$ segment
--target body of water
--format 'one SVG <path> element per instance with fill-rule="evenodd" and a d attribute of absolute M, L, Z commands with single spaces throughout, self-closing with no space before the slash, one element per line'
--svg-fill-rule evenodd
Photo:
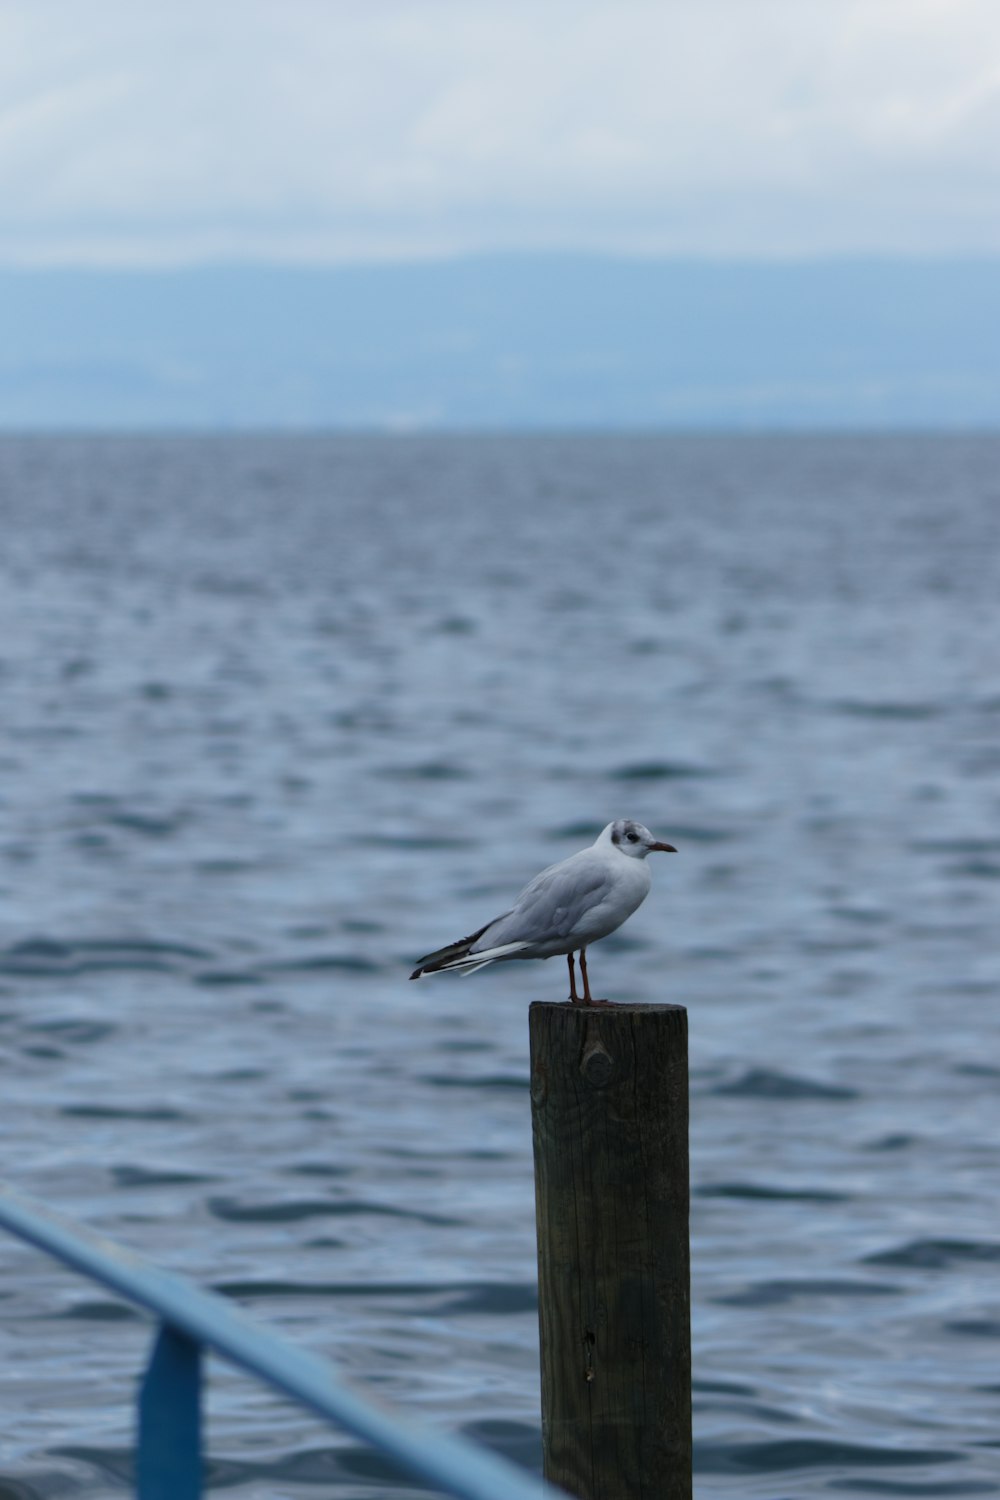
<path fill-rule="evenodd" d="M 696 1483 L 699 1497 L 953 1496 L 1000 1493 L 1000 966 L 996 944 L 1000 859 L 1000 437 L 13 438 L 0 439 L 0 1014 L 5 1179 L 240 1303 L 404 1409 L 536 1464 L 539 1439 L 527 1003 L 565 995 L 563 960 L 407 983 L 414 958 L 491 918 L 537 869 L 576 850 L 615 816 L 637 817 L 681 852 L 655 865 L 653 894 L 626 928 L 590 953 L 596 993 L 690 1008 Z M 135 1381 L 150 1338 L 147 1324 L 26 1247 L 0 1241 L 0 1500 L 111 1500 L 127 1484 Z M 382 1463 L 239 1375 L 210 1367 L 209 1437 L 214 1479 L 241 1500 L 402 1495 Z"/>

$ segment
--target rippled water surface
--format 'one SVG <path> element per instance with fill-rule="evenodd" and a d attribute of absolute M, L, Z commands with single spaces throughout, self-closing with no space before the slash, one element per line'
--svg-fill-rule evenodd
<path fill-rule="evenodd" d="M 681 850 L 655 867 L 653 895 L 621 934 L 592 951 L 591 973 L 603 994 L 688 1005 L 691 1037 L 695 1392 L 700 1497 L 951 1496 L 1000 1493 L 1000 968 L 995 941 L 1000 870 L 1000 438 L 3 439 L 0 443 L 0 1027 L 5 1178 L 177 1270 L 234 1296 L 257 1316 L 410 1411 L 535 1464 L 539 1452 L 533 1205 L 527 1073 L 527 1002 L 565 994 L 562 960 L 408 984 L 413 958 L 489 919 L 535 870 L 586 843 L 610 817 L 636 816 Z M 6 1238 L 0 1245 L 0 1500 L 121 1496 L 128 1476 L 132 1391 L 149 1330 L 117 1303 Z M 208 1412 L 214 1478 L 241 1500 L 402 1494 L 382 1463 L 239 1376 L 212 1366 Z"/>

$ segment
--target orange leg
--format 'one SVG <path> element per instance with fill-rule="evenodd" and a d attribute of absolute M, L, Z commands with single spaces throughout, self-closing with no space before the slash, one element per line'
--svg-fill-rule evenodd
<path fill-rule="evenodd" d="M 582 1003 L 587 1004 L 593 1003 L 593 998 L 590 991 L 588 975 L 585 954 L 585 949 L 580 949 L 580 965 L 584 991 L 583 999 Z"/>
<path fill-rule="evenodd" d="M 574 960 L 573 953 L 571 952 L 566 955 L 569 969 L 570 989 L 570 999 L 573 1004 L 578 1004 L 580 1001 L 576 989 Z"/>
<path fill-rule="evenodd" d="M 581 971 L 583 980 L 584 994 L 579 1004 L 597 1007 L 600 1006 L 607 1007 L 614 1003 L 606 999 L 597 999 L 592 996 L 590 989 L 585 954 L 585 950 L 581 949 L 579 954 Z"/>

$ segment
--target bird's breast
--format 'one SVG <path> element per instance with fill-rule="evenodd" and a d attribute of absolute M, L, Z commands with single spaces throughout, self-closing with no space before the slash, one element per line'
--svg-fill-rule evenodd
<path fill-rule="evenodd" d="M 582 915 L 577 925 L 576 936 L 583 943 L 594 942 L 616 930 L 639 906 L 648 894 L 651 883 L 650 873 L 643 862 L 624 858 L 620 869 L 615 870 L 615 878 L 599 902 Z"/>

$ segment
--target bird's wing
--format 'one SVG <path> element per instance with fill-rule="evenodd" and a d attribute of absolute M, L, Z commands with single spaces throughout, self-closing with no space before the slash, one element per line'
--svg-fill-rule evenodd
<path fill-rule="evenodd" d="M 432 972 L 438 968 L 445 967 L 453 960 L 464 958 L 472 946 L 486 932 L 489 925 L 466 937 L 456 941 L 420 958 L 415 971 L 410 977 L 414 978 L 425 972 Z"/>
<path fill-rule="evenodd" d="M 585 914 L 604 899 L 611 885 L 611 874 L 604 859 L 594 859 L 589 849 L 544 870 L 521 891 L 510 913 L 490 924 L 472 949 L 492 947 L 502 943 L 522 942 L 530 946 L 566 936 L 574 931 Z"/>

